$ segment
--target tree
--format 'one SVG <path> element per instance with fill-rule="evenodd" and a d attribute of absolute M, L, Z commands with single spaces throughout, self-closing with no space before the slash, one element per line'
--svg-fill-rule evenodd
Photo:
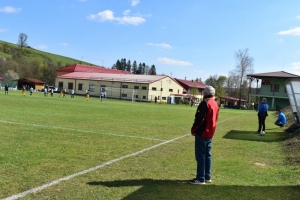
<path fill-rule="evenodd" d="M 152 65 L 149 71 L 149 75 L 156 75 L 156 70 L 155 65 Z"/>
<path fill-rule="evenodd" d="M 128 60 L 126 66 L 126 71 L 131 72 L 131 62 L 132 61 Z"/>
<path fill-rule="evenodd" d="M 217 76 L 219 75 L 212 75 L 214 76 L 209 76 L 209 78 L 205 80 L 205 84 L 208 85 L 209 85 L 215 88 L 215 96 L 221 97 L 225 96 L 226 93 L 224 89 L 224 85 L 227 78 L 226 76 L 221 76 L 223 75 Z"/>
<path fill-rule="evenodd" d="M 217 84 L 218 76 L 219 75 L 212 75 L 214 76 L 210 75 L 208 79 L 205 80 L 205 84 L 211 86 L 215 88 Z"/>
<path fill-rule="evenodd" d="M 243 50 L 239 50 L 235 53 L 236 63 L 237 61 L 236 67 L 233 71 L 232 73 L 236 76 L 238 77 L 237 88 L 238 86 L 239 94 L 239 104 L 238 104 L 240 107 L 241 103 L 242 93 L 246 91 L 244 90 L 247 90 L 247 84 L 244 84 L 245 81 L 247 81 L 247 74 L 249 74 L 253 73 L 253 67 L 252 69 L 254 59 L 251 57 L 250 56 L 248 52 L 248 48 L 247 48 Z"/>
<path fill-rule="evenodd" d="M 137 69 L 137 74 L 142 74 L 143 70 L 142 65 L 140 62 Z"/>
<path fill-rule="evenodd" d="M 132 67 L 132 72 L 133 74 L 137 74 L 137 63 L 138 62 L 134 61 Z"/>
<path fill-rule="evenodd" d="M 20 33 L 19 36 L 18 44 L 20 47 L 22 51 L 22 48 L 27 46 L 27 40 L 28 36 L 24 33 Z"/>

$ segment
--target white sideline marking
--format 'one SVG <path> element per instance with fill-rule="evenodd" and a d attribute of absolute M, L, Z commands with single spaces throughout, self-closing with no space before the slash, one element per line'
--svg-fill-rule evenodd
<path fill-rule="evenodd" d="M 128 135 L 117 134 L 107 133 L 101 133 L 93 131 L 80 130 L 71 128 L 58 127 L 52 126 L 48 126 L 36 124 L 29 124 L 16 122 L 12 122 L 8 121 L 0 120 L 1 123 L 17 124 L 21 125 L 32 126 L 42 127 L 49 128 L 58 129 L 74 131 L 88 133 L 94 133 L 104 135 L 116 136 L 121 137 L 135 138 L 140 139 L 151 140 L 164 141 L 168 141 L 166 140 L 158 139 L 154 138 L 150 138 L 134 136 Z"/>
<path fill-rule="evenodd" d="M 111 160 L 102 164 L 85 170 L 68 176 L 63 178 L 58 179 L 54 181 L 50 182 L 40 186 L 23 192 L 9 197 L 2 199 L 5 200 L 14 200 L 24 196 L 28 194 L 34 193 L 40 191 L 44 189 L 60 183 L 60 182 L 69 180 L 76 177 L 90 172 L 114 163 L 122 160 L 126 158 L 134 156 L 145 152 L 160 146 L 174 141 L 190 135 L 190 133 L 179 137 L 169 140 L 163 142 L 150 147 L 131 154 L 126 155 L 116 159 Z M 240 115 L 235 117 L 226 119 L 217 123 L 218 124 L 219 124 L 225 121 L 236 118 L 241 116 L 243 115 Z M 0 122 L 3 122 L 1 119 Z"/>
<path fill-rule="evenodd" d="M 25 196 L 25 195 L 37 192 L 49 187 L 57 184 L 63 181 L 66 181 L 78 176 L 79 176 L 106 166 L 111 164 L 122 160 L 126 158 L 134 156 L 150 150 L 165 144 L 172 142 L 176 140 L 187 136 L 191 134 L 185 134 L 185 135 L 169 140 L 166 141 L 150 147 L 131 154 L 126 155 L 116 159 L 111 160 L 95 167 L 90 168 L 85 170 L 68 176 L 63 178 L 58 179 L 49 183 L 47 183 L 43 185 L 26 191 L 12 196 L 4 199 L 2 200 L 12 200 Z"/>

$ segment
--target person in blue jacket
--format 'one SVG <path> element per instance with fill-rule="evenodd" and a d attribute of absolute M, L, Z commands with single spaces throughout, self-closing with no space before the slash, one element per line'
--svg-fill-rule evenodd
<path fill-rule="evenodd" d="M 275 122 L 275 125 L 282 127 L 286 124 L 286 117 L 280 108 L 279 111 L 278 118 Z"/>
<path fill-rule="evenodd" d="M 257 133 L 262 134 L 260 135 L 264 135 L 265 133 L 265 120 L 268 115 L 267 111 L 268 111 L 269 106 L 268 106 L 266 98 L 263 98 L 258 110 L 258 120 L 259 124 Z"/>

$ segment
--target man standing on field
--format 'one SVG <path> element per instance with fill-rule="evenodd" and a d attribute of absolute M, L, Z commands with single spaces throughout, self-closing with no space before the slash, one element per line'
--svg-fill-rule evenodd
<path fill-rule="evenodd" d="M 211 86 L 207 86 L 204 90 L 204 94 L 203 101 L 199 105 L 196 112 L 194 121 L 193 125 L 191 129 L 191 133 L 195 138 L 195 155 L 197 163 L 197 167 L 196 178 L 192 179 L 193 180 L 188 180 L 189 183 L 194 184 L 203 185 L 211 182 L 212 155 L 211 156 L 212 139 L 214 135 L 216 128 L 219 110 L 219 107 L 214 99 L 215 89 Z"/>

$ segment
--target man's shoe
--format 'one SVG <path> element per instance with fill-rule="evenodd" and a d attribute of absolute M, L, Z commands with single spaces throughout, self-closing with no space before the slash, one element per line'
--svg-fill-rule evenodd
<path fill-rule="evenodd" d="M 205 180 L 206 183 L 211 183 L 212 181 L 210 178 L 209 180 Z"/>
<path fill-rule="evenodd" d="M 262 136 L 266 135 L 265 134 L 265 131 L 261 131 L 260 134 Z"/>
<path fill-rule="evenodd" d="M 193 180 L 188 180 L 188 183 L 193 184 L 199 185 L 203 185 L 206 183 L 204 182 L 200 182 L 200 181 L 196 179 L 191 179 Z"/>

